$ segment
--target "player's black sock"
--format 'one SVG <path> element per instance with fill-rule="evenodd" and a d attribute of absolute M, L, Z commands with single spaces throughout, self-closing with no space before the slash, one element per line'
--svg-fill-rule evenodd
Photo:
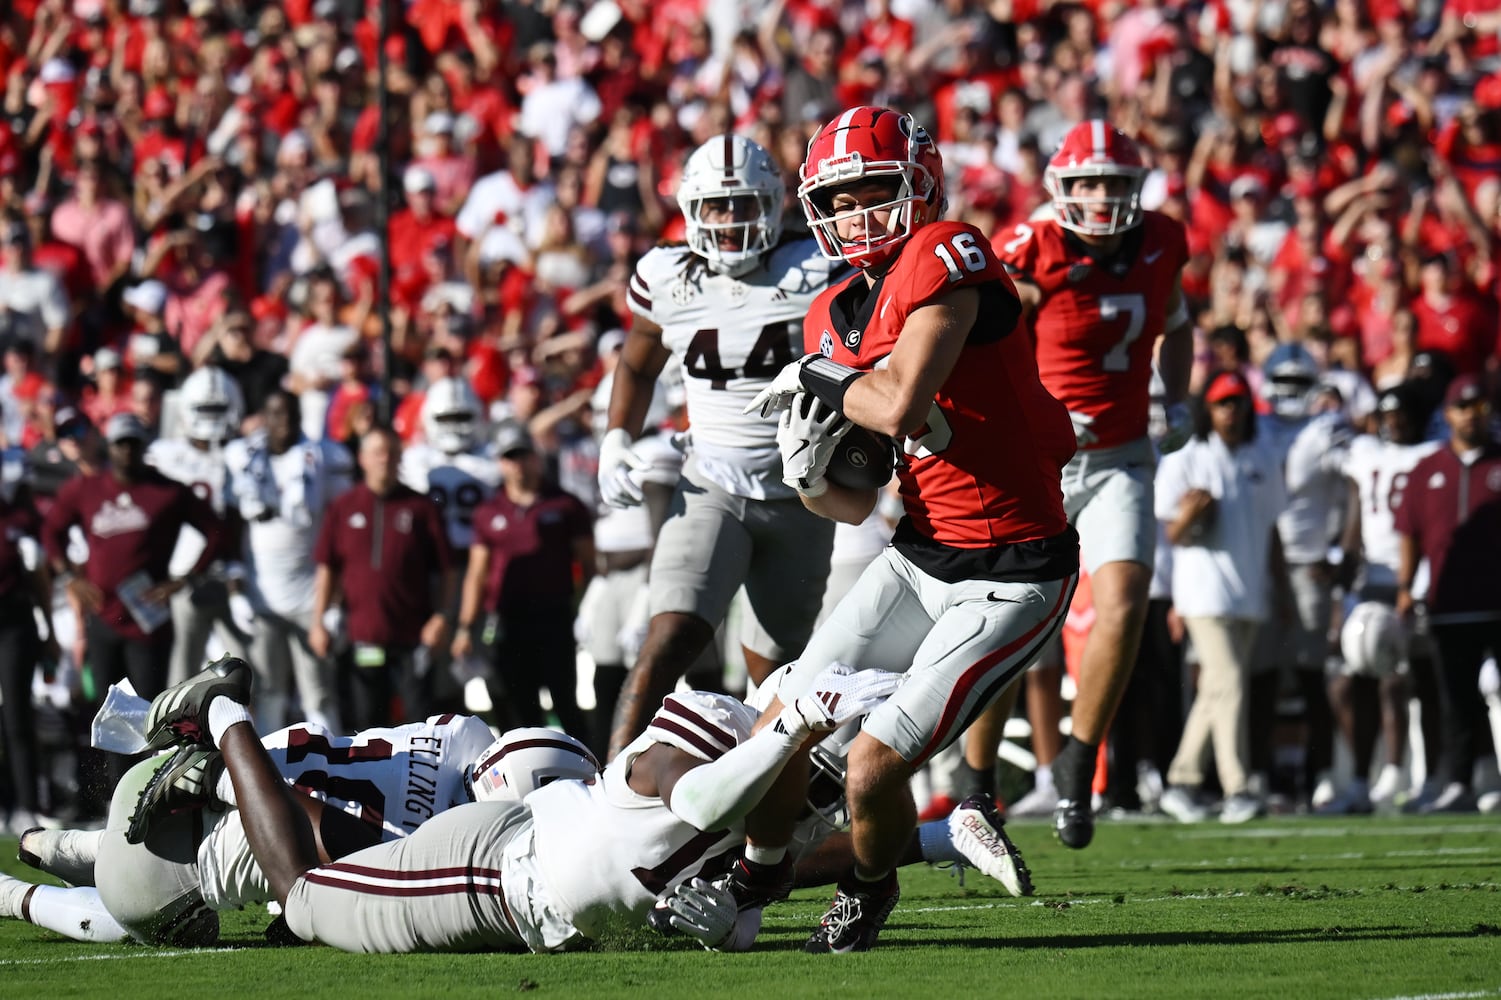
<path fill-rule="evenodd" d="M 1087 744 L 1070 735 L 1054 762 L 1052 771 L 1055 785 L 1061 798 L 1076 802 L 1089 800 L 1098 750 L 1097 744 Z"/>
<path fill-rule="evenodd" d="M 966 761 L 961 760 L 953 777 L 954 798 L 961 801 L 973 795 L 983 795 L 994 798 L 996 785 L 995 768 L 979 769 L 974 768 Z"/>
<path fill-rule="evenodd" d="M 855 865 L 839 884 L 839 888 L 847 894 L 855 894 L 878 897 L 890 894 L 896 888 L 897 882 L 896 871 L 893 869 L 874 879 L 862 879 L 856 873 L 859 867 Z"/>

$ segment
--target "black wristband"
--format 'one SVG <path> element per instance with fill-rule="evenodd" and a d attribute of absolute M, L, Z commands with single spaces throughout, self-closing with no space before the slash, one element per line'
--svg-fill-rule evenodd
<path fill-rule="evenodd" d="M 804 360 L 799 372 L 799 380 L 805 390 L 843 416 L 843 399 L 851 384 L 868 373 L 840 364 L 820 355 L 814 355 Z"/>

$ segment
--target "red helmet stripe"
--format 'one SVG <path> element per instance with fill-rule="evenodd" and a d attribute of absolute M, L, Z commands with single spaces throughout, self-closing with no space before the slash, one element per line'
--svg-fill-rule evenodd
<path fill-rule="evenodd" d="M 1092 159 L 1097 160 L 1108 160 L 1106 123 L 1100 119 L 1095 119 L 1090 122 L 1093 152 Z"/>

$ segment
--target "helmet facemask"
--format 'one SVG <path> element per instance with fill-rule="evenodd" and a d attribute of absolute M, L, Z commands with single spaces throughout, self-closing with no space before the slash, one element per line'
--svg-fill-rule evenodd
<path fill-rule="evenodd" d="M 677 194 L 678 205 L 685 219 L 687 245 L 713 272 L 738 277 L 752 271 L 780 239 L 785 188 L 781 174 L 770 154 L 753 142 L 740 136 L 728 134 L 708 140 L 688 157 Z M 729 217 L 724 221 L 705 221 L 706 206 Z"/>
<path fill-rule="evenodd" d="M 1061 226 L 1073 232 L 1088 236 L 1109 236 L 1124 232 L 1140 224 L 1143 218 L 1140 197 L 1147 172 L 1144 168 L 1134 168 L 1112 163 L 1066 167 L 1048 167 L 1044 173 L 1044 185 L 1052 200 L 1055 216 Z M 1077 196 L 1072 193 L 1075 180 L 1094 178 L 1121 178 L 1125 183 L 1125 191 L 1120 194 Z"/>
<path fill-rule="evenodd" d="M 220 442 L 232 436 L 230 421 L 230 405 L 226 402 L 207 401 L 193 405 L 188 409 L 187 430 L 190 439 L 199 441 Z"/>
<path fill-rule="evenodd" d="M 851 153 L 840 160 L 821 162 L 817 173 L 799 186 L 798 195 L 812 232 L 824 256 L 829 259 L 842 260 L 862 269 L 878 267 L 888 261 L 915 230 L 928 221 L 927 200 L 918 190 L 933 190 L 932 180 L 923 166 L 912 162 L 867 163 L 859 153 Z M 834 211 L 833 200 L 840 189 L 865 187 L 884 178 L 894 180 L 890 197 L 882 202 L 845 211 Z M 866 238 L 846 240 L 839 237 L 838 226 L 859 219 Z M 889 213 L 883 228 L 875 216 L 878 212 Z M 885 228 L 881 235 L 871 238 L 872 231 Z"/>
<path fill-rule="evenodd" d="M 710 271 L 738 277 L 754 269 L 764 254 L 771 250 L 779 236 L 780 200 L 774 206 L 771 193 L 766 191 L 750 192 L 723 189 L 686 198 L 684 207 L 688 244 L 693 253 L 705 259 Z M 709 222 L 704 219 L 705 210 L 730 216 L 730 222 Z"/>
<path fill-rule="evenodd" d="M 459 454 L 469 450 L 477 440 L 477 421 L 474 413 L 462 412 L 436 413 L 430 420 L 435 431 L 432 443 L 442 452 L 449 455 Z"/>

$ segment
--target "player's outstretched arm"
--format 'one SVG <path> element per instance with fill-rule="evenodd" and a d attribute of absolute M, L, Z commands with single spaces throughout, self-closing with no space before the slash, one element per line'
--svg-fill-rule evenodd
<path fill-rule="evenodd" d="M 951 290 L 914 310 L 908 317 L 884 368 L 870 372 L 850 384 L 843 398 L 843 415 L 863 427 L 898 438 L 917 432 L 929 416 L 934 397 L 952 372 L 977 320 L 981 293 L 971 286 Z"/>
<path fill-rule="evenodd" d="M 247 722 L 232 725 L 224 730 L 218 741 L 234 790 L 244 829 L 253 854 L 265 874 L 278 902 L 285 904 L 292 885 L 303 873 L 319 864 L 317 845 L 312 824 L 262 745 L 252 725 Z"/>
<path fill-rule="evenodd" d="M 671 351 L 662 343 L 662 328 L 655 323 L 638 315 L 634 321 L 623 345 L 619 364 L 616 368 L 608 411 L 608 429 L 625 428 L 633 439 L 641 432 L 655 389 L 656 380 L 671 357 Z"/>
<path fill-rule="evenodd" d="M 783 709 L 777 720 L 711 763 L 700 763 L 661 783 L 660 796 L 674 814 L 699 830 L 710 830 L 744 819 L 774 784 L 789 760 L 807 745 L 815 734 L 822 736 L 867 713 L 887 699 L 901 680 L 898 674 L 881 671 L 856 671 L 844 664 L 833 664 L 820 673 L 807 692 Z"/>

